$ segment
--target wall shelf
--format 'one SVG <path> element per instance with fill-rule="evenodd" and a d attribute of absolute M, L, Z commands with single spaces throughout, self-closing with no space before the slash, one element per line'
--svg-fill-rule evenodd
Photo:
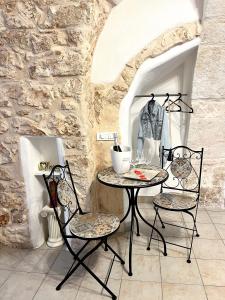
<path fill-rule="evenodd" d="M 34 174 L 34 176 L 43 176 L 43 174 L 47 176 L 50 174 L 50 171 L 36 171 Z M 56 172 L 55 170 L 54 174 L 56 175 L 60 175 L 60 172 Z"/>

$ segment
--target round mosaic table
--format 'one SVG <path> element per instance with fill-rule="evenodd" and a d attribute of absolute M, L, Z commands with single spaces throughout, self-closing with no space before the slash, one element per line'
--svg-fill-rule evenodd
<path fill-rule="evenodd" d="M 107 168 L 101 171 L 97 175 L 97 179 L 103 184 L 111 187 L 118 188 L 125 188 L 128 195 L 129 202 L 128 209 L 125 215 L 120 222 L 122 223 L 128 216 L 131 211 L 130 237 L 129 248 L 129 270 L 128 275 L 132 277 L 132 250 L 133 234 L 134 220 L 136 220 L 137 230 L 137 234 L 139 237 L 139 225 L 137 216 L 139 216 L 141 220 L 145 223 L 150 227 L 154 229 L 161 238 L 164 246 L 164 255 L 167 256 L 166 247 L 166 243 L 161 233 L 153 225 L 146 221 L 140 212 L 137 201 L 139 190 L 142 188 L 147 188 L 161 184 L 168 179 L 168 173 L 167 171 L 157 167 L 149 165 L 138 165 L 138 168 L 146 169 L 151 170 L 156 170 L 160 172 L 153 178 L 149 181 L 143 181 L 124 178 L 123 179 L 123 175 L 120 175 L 115 172 L 112 167 Z"/>

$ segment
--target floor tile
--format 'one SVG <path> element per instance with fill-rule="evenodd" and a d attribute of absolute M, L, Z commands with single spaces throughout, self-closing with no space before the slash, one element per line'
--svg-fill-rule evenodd
<path fill-rule="evenodd" d="M 182 222 L 182 216 L 181 212 L 175 211 L 170 211 L 161 209 L 160 208 L 159 213 L 163 221 L 168 222 L 166 221 L 171 222 L 169 221 L 176 222 Z"/>
<path fill-rule="evenodd" d="M 217 230 L 216 229 L 214 224 L 204 224 L 199 223 L 197 226 L 198 232 L 200 236 L 199 235 L 198 240 L 199 238 L 208 239 L 220 239 L 220 235 L 219 235 Z M 192 235 L 192 231 L 188 231 L 188 236 L 190 236 Z"/>
<path fill-rule="evenodd" d="M 190 264 L 188 264 L 184 258 L 166 257 L 160 257 L 161 268 L 162 276 L 162 280 L 164 283 L 193 284 L 202 284 L 197 264 L 196 263 L 195 259 L 192 259 Z"/>
<path fill-rule="evenodd" d="M 140 210 L 140 211 L 142 215 L 146 220 L 152 224 L 154 220 L 155 216 L 155 211 L 156 210 L 147 208 L 143 208 L 141 209 Z M 140 219 L 140 217 L 137 218 Z"/>
<path fill-rule="evenodd" d="M 160 272 L 160 267 L 159 256 L 154 256 L 134 255 L 132 257 L 132 264 L 133 276 L 128 276 L 128 254 L 126 257 L 125 263 L 126 261 L 125 268 L 126 268 L 123 272 L 122 278 L 126 280 L 150 281 L 159 282 L 161 281 Z"/>
<path fill-rule="evenodd" d="M 132 252 L 133 254 L 146 255 L 159 255 L 158 241 L 152 240 L 151 246 L 151 250 L 149 252 L 147 249 L 148 242 L 149 240 L 149 236 L 144 236 L 142 233 L 141 236 L 138 236 L 134 235 L 133 237 Z M 129 241 L 128 239 L 127 245 L 127 249 L 126 253 L 129 253 Z"/>
<path fill-rule="evenodd" d="M 220 237 L 223 239 L 225 239 L 225 224 L 214 224 L 214 225 L 219 233 Z"/>
<path fill-rule="evenodd" d="M 150 300 L 148 299 L 155 300 L 161 300 L 162 298 L 161 283 L 150 282 L 136 281 L 122 280 L 120 292 L 119 300 Z"/>
<path fill-rule="evenodd" d="M 194 254 L 196 258 L 207 259 L 225 259 L 225 246 L 222 240 L 217 240 L 199 239 L 197 238 L 194 240 L 193 247 Z"/>
<path fill-rule="evenodd" d="M 157 222 L 157 228 L 165 238 L 168 237 L 187 237 L 187 230 L 182 228 L 170 225 L 165 224 L 165 228 L 162 228 L 161 223 L 159 222 Z M 171 224 L 180 226 L 184 226 L 186 225 L 179 222 L 170 222 Z"/>
<path fill-rule="evenodd" d="M 225 287 L 206 286 L 205 287 L 205 288 L 208 300 L 224 300 L 225 298 Z"/>
<path fill-rule="evenodd" d="M 104 289 L 102 287 L 94 278 L 89 276 L 85 276 L 78 291 L 77 297 L 74 299 L 79 300 L 107 300 L 111 299 L 111 298 L 108 292 Z M 109 281 L 107 285 L 110 290 L 117 296 L 119 295 L 121 280 L 109 279 Z M 104 278 L 100 278 L 103 282 L 104 282 Z"/>
<path fill-rule="evenodd" d="M 225 224 L 225 211 L 221 211 L 217 212 L 213 211 L 208 211 L 208 213 L 213 223 L 221 224 Z"/>
<path fill-rule="evenodd" d="M 173 257 L 180 257 L 187 258 L 188 253 L 187 250 L 187 249 L 173 245 L 167 243 L 167 255 Z M 186 247 L 188 245 L 189 247 L 190 241 L 190 240 L 186 238 L 166 237 L 166 241 L 184 246 Z M 160 255 L 161 256 L 163 256 L 163 244 L 161 243 L 159 243 L 159 246 L 161 250 Z"/>
<path fill-rule="evenodd" d="M 56 274 L 65 275 L 73 262 L 73 258 L 71 254 L 68 250 L 62 250 L 51 267 L 49 273 L 52 274 Z M 84 268 L 81 266 L 79 266 L 77 270 L 74 273 L 75 276 L 83 276 L 85 272 Z M 86 264 L 88 261 L 89 260 L 85 260 Z"/>
<path fill-rule="evenodd" d="M 110 238 L 108 240 L 109 245 L 122 257 L 125 255 L 126 250 L 128 242 L 128 233 L 126 232 L 124 233 L 118 233 L 114 235 Z"/>
<path fill-rule="evenodd" d="M 53 274 L 47 276 L 41 286 L 33 299 L 34 300 L 41 300 L 45 299 L 52 300 L 74 300 L 79 288 L 79 286 L 81 282 L 81 278 L 79 277 L 74 278 L 70 278 L 65 282 L 60 291 L 56 291 L 56 286 L 61 282 L 63 278 L 59 275 L 55 275 Z"/>
<path fill-rule="evenodd" d="M 208 207 L 204 208 L 208 211 L 221 212 L 225 212 L 225 208 L 206 208 Z"/>
<path fill-rule="evenodd" d="M 154 198 L 150 196 L 151 197 L 140 196 L 142 197 L 138 197 L 138 207 L 141 208 L 151 208 L 152 210 L 153 206 L 153 202 Z"/>
<path fill-rule="evenodd" d="M 204 285 L 210 285 L 221 286 L 225 286 L 225 261 L 221 260 L 204 260 L 198 259 L 197 261 L 202 278 Z"/>
<path fill-rule="evenodd" d="M 8 279 L 11 273 L 11 271 L 5 270 L 0 270 L 0 288 L 2 286 L 4 282 Z"/>
<path fill-rule="evenodd" d="M 32 299 L 40 286 L 45 276 L 44 274 L 37 274 L 20 272 L 16 272 L 10 276 L 8 280 L 4 283 L 0 289 L 0 295 L 1 299 L 8 300 L 21 300 L 28 299 L 26 300 Z"/>
<path fill-rule="evenodd" d="M 97 253 L 97 252 L 89 259 L 88 266 L 97 276 L 105 278 L 107 276 L 112 260 L 113 256 L 112 254 L 110 258 L 107 254 L 109 252 Z M 122 275 L 122 270 L 123 272 L 122 266 L 120 262 L 114 261 L 113 268 L 111 274 L 111 278 L 116 279 L 121 279 Z"/>
<path fill-rule="evenodd" d="M 4 247 L 0 248 L 0 268 L 3 269 L 14 270 L 17 265 L 22 261 L 29 251 L 30 250 L 24 249 L 17 249 L 11 248 Z"/>
<path fill-rule="evenodd" d="M 201 223 L 205 224 L 203 223 L 212 223 L 212 222 L 206 210 L 200 210 L 199 208 L 197 215 L 197 227 L 200 222 L 201 225 Z M 193 220 L 191 216 L 185 213 L 183 213 L 183 216 L 186 223 L 190 223 L 193 224 Z M 194 211 L 191 212 L 194 213 Z"/>
<path fill-rule="evenodd" d="M 29 272 L 43 273 L 47 273 L 56 259 L 59 253 L 58 250 L 42 250 L 36 249 L 38 250 L 33 250 L 29 251 L 24 259 L 17 265 L 16 270 L 20 271 Z"/>
<path fill-rule="evenodd" d="M 196 300 L 207 300 L 204 289 L 204 287 L 199 285 L 191 285 L 185 284 L 187 285 L 175 284 L 165 284 L 164 282 L 163 287 L 163 300 L 189 300 L 194 298 Z"/>

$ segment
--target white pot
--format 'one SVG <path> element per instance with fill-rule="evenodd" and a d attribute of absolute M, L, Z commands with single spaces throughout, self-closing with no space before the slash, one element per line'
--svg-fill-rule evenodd
<path fill-rule="evenodd" d="M 120 174 L 128 172 L 130 168 L 131 156 L 131 148 L 129 147 L 120 145 L 122 152 L 118 152 L 113 150 L 113 145 L 111 148 L 111 154 L 112 164 L 113 168 L 116 173 Z"/>

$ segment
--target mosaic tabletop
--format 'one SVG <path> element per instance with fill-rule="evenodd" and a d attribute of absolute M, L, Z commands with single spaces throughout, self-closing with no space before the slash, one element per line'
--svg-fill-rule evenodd
<path fill-rule="evenodd" d="M 97 178 L 101 183 L 114 187 L 123 188 L 141 188 L 154 186 L 163 183 L 168 177 L 168 173 L 167 171 L 155 166 L 141 164 L 135 167 L 144 169 L 153 170 L 158 170 L 159 172 L 154 178 L 149 181 L 143 181 L 139 180 L 129 179 L 123 177 L 123 174 L 118 174 L 114 171 L 112 167 L 107 168 L 103 170 L 98 173 Z"/>

